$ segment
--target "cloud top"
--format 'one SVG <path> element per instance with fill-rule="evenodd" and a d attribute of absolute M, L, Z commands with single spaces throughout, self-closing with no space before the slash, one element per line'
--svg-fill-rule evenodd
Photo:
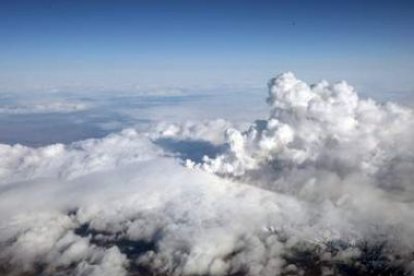
<path fill-rule="evenodd" d="M 214 160 L 207 160 L 202 166 L 206 169 L 220 174 L 237 176 L 242 175 L 247 171 L 257 169 L 270 163 L 275 163 L 297 167 L 303 166 L 307 167 L 314 166 L 335 172 L 342 176 L 347 173 L 359 172 L 372 176 L 378 174 L 386 168 L 394 164 L 396 159 L 412 160 L 413 154 L 412 140 L 413 134 L 413 113 L 410 109 L 391 103 L 379 104 L 370 99 L 366 100 L 360 99 L 352 87 L 345 82 L 330 84 L 325 81 L 312 85 L 307 84 L 299 80 L 291 72 L 280 75 L 269 82 L 269 94 L 267 101 L 270 107 L 270 117 L 266 120 L 258 120 L 245 132 L 234 129 L 227 130 L 227 141 L 230 146 L 230 151 Z"/>

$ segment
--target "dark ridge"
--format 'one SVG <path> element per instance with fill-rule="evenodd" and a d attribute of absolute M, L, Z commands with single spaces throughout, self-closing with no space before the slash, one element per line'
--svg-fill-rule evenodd
<path fill-rule="evenodd" d="M 117 246 L 121 253 L 125 254 L 128 259 L 135 259 L 141 255 L 149 251 L 156 251 L 156 242 L 159 238 L 160 233 L 156 233 L 154 238 L 149 241 L 143 240 L 132 240 L 125 238 L 122 233 L 112 233 L 103 231 L 99 231 L 92 228 L 87 224 L 83 224 L 75 229 L 74 233 L 82 237 L 90 237 L 90 243 L 91 243 L 100 247 L 109 248 L 113 246 Z"/>
<path fill-rule="evenodd" d="M 394 252 L 388 247 L 386 242 L 378 242 L 374 243 L 363 241 L 355 245 L 352 245 L 340 240 L 326 242 L 324 249 L 317 245 L 311 247 L 307 246 L 293 248 L 292 251 L 285 255 L 284 258 L 289 266 L 291 263 L 304 272 L 304 275 L 313 276 L 322 275 L 323 268 L 328 269 L 334 273 L 330 275 L 353 276 L 407 276 L 411 274 L 407 266 L 410 262 L 414 260 L 413 255 L 403 258 Z M 347 249 L 355 249 L 359 251 L 357 255 L 344 260 L 335 259 L 337 255 Z M 321 258 L 323 253 L 330 253 L 333 258 L 332 260 L 325 260 Z M 281 275 L 297 275 L 288 272 Z"/>
<path fill-rule="evenodd" d="M 66 212 L 67 216 L 71 217 L 75 217 L 77 215 L 78 211 L 78 209 L 76 208 L 72 208 L 74 209 L 70 209 Z"/>
<path fill-rule="evenodd" d="M 310 249 L 305 250 L 295 249 L 292 253 L 284 256 L 285 261 L 290 265 L 294 265 L 306 273 L 304 274 L 308 276 L 318 275 L 322 275 L 322 269 L 320 255 L 316 252 Z M 291 275 L 288 271 L 285 275 Z"/>
<path fill-rule="evenodd" d="M 288 276 L 300 275 L 313 276 L 323 275 L 328 269 L 329 275 L 346 276 L 405 276 L 412 275 L 408 265 L 414 261 L 414 252 L 403 256 L 394 251 L 391 246 L 385 242 L 369 242 L 363 241 L 356 244 L 351 244 L 341 240 L 334 240 L 318 245 L 300 242 L 286 252 L 282 257 L 286 261 L 282 269 L 282 273 L 273 275 Z M 87 223 L 75 229 L 75 233 L 84 237 L 89 237 L 91 243 L 97 246 L 106 248 L 117 246 L 120 251 L 127 256 L 130 264 L 127 268 L 128 276 L 161 276 L 176 275 L 171 271 L 161 271 L 151 266 L 151 262 L 143 264 L 137 260 L 143 254 L 150 251 L 157 252 L 157 242 L 160 238 L 161 233 L 157 233 L 153 240 L 149 241 L 140 240 L 136 241 L 127 239 L 122 233 L 110 233 L 98 231 L 91 228 Z M 45 263 L 36 263 L 31 272 L 19 273 L 19 268 L 11 266 L 7 259 L 0 259 L 0 276 L 49 276 L 72 275 L 77 264 L 71 264 L 65 267 L 52 267 Z M 231 267 L 226 276 L 240 276 L 249 275 L 249 263 L 236 269 Z M 223 261 L 230 262 L 243 252 L 242 248 L 225 256 Z M 356 254 L 343 258 L 338 257 L 345 250 L 355 250 Z M 324 254 L 329 254 L 331 258 L 324 258 Z"/>
<path fill-rule="evenodd" d="M 122 239 L 114 243 L 119 249 L 122 253 L 126 255 L 128 259 L 134 259 L 143 254 L 149 251 L 156 251 L 156 246 L 154 242 L 150 241 L 151 242 L 141 240 L 135 241 L 126 239 Z"/>

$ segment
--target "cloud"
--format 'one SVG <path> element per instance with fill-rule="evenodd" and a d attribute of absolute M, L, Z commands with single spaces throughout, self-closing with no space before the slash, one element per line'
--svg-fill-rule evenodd
<path fill-rule="evenodd" d="M 214 144 L 223 144 L 225 141 L 225 134 L 224 136 L 225 131 L 234 126 L 231 122 L 221 119 L 215 120 L 205 120 L 200 122 L 188 121 L 181 123 L 170 123 L 162 122 L 157 125 L 153 131 L 155 135 L 152 135 L 156 138 L 164 137 L 165 138 L 190 139 L 191 140 L 204 140 L 210 142 Z"/>
<path fill-rule="evenodd" d="M 3 158 L 0 162 L 1 166 L 0 175 L 0 185 L 28 179 L 43 178 L 62 178 L 64 179 L 77 177 L 81 175 L 93 173 L 92 172 L 112 169 L 127 164 L 138 161 L 147 159 L 154 155 L 157 151 L 160 152 L 145 136 L 132 129 L 126 129 L 119 133 L 110 135 L 102 139 L 90 139 L 74 143 L 67 146 L 60 144 L 55 144 L 38 148 L 33 148 L 17 144 L 13 145 L 0 144 L 0 154 Z"/>
<path fill-rule="evenodd" d="M 37 103 L 28 104 L 12 105 L 0 106 L 0 114 L 32 114 L 53 113 L 64 113 L 77 112 L 86 110 L 90 108 L 88 104 L 77 102 L 71 102 L 53 101 L 55 102 Z"/>
<path fill-rule="evenodd" d="M 299 80 L 291 73 L 286 73 L 272 80 L 269 84 L 269 96 L 267 100 L 271 108 L 271 113 L 268 120 L 258 120 L 247 132 L 241 132 L 235 129 L 228 129 L 227 135 L 231 150 L 225 155 L 221 156 L 215 160 L 207 161 L 203 166 L 218 173 L 236 175 L 243 175 L 245 171 L 255 169 L 271 162 L 288 163 L 297 166 L 308 166 L 313 164 L 326 167 L 327 170 L 356 170 L 373 174 L 383 167 L 384 163 L 397 158 L 411 158 L 413 154 L 411 139 L 413 135 L 412 127 L 414 122 L 412 110 L 392 103 L 380 105 L 371 100 L 360 100 L 351 86 L 344 82 L 331 85 L 324 81 L 311 86 Z M 399 141 L 399 145 L 395 148 L 395 141 Z"/>
<path fill-rule="evenodd" d="M 90 139 L 67 145 L 57 144 L 34 148 L 17 145 L 0 145 L 0 273 L 14 275 L 152 275 L 263 275 L 344 274 L 348 271 L 375 275 L 385 271 L 396 274 L 409 273 L 413 268 L 412 261 L 414 225 L 412 181 L 414 177 L 413 111 L 392 103 L 381 105 L 371 100 L 361 100 L 347 83 L 329 84 L 325 82 L 309 85 L 299 80 L 290 72 L 270 80 L 268 100 L 270 114 L 268 120 L 258 120 L 243 132 L 242 126 L 223 120 L 156 125 L 148 133 L 130 129 L 99 139 Z M 210 157 L 198 158 L 203 153 Z"/>

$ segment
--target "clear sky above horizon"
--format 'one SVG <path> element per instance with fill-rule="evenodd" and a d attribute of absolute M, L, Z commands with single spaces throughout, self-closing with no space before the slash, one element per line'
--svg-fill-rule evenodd
<path fill-rule="evenodd" d="M 138 85 L 206 86 L 262 84 L 273 75 L 289 69 L 305 80 L 331 79 L 345 79 L 359 87 L 374 91 L 397 92 L 414 90 L 414 2 L 409 1 L 165 1 L 8 1 L 2 0 L 0 6 L 0 89 L 4 92 L 72 88 L 126 89 Z"/>

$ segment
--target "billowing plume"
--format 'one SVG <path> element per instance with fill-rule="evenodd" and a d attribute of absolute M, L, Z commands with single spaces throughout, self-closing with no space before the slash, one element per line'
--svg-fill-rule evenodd
<path fill-rule="evenodd" d="M 226 133 L 230 150 L 214 159 L 207 158 L 201 166 L 207 170 L 218 174 L 237 177 L 249 174 L 248 172 L 261 170 L 266 175 L 280 176 L 299 170 L 309 170 L 330 172 L 343 179 L 350 175 L 358 173 L 362 176 L 372 178 L 376 185 L 410 189 L 414 156 L 413 137 L 414 118 L 412 110 L 392 103 L 378 104 L 371 99 L 365 100 L 360 99 L 352 87 L 345 82 L 330 85 L 326 80 L 314 85 L 309 85 L 299 80 L 291 73 L 285 73 L 269 81 L 269 94 L 267 101 L 271 108 L 269 120 L 257 120 L 245 133 L 235 129 L 228 129 Z M 312 173 L 309 177 L 311 179 L 316 174 Z"/>

